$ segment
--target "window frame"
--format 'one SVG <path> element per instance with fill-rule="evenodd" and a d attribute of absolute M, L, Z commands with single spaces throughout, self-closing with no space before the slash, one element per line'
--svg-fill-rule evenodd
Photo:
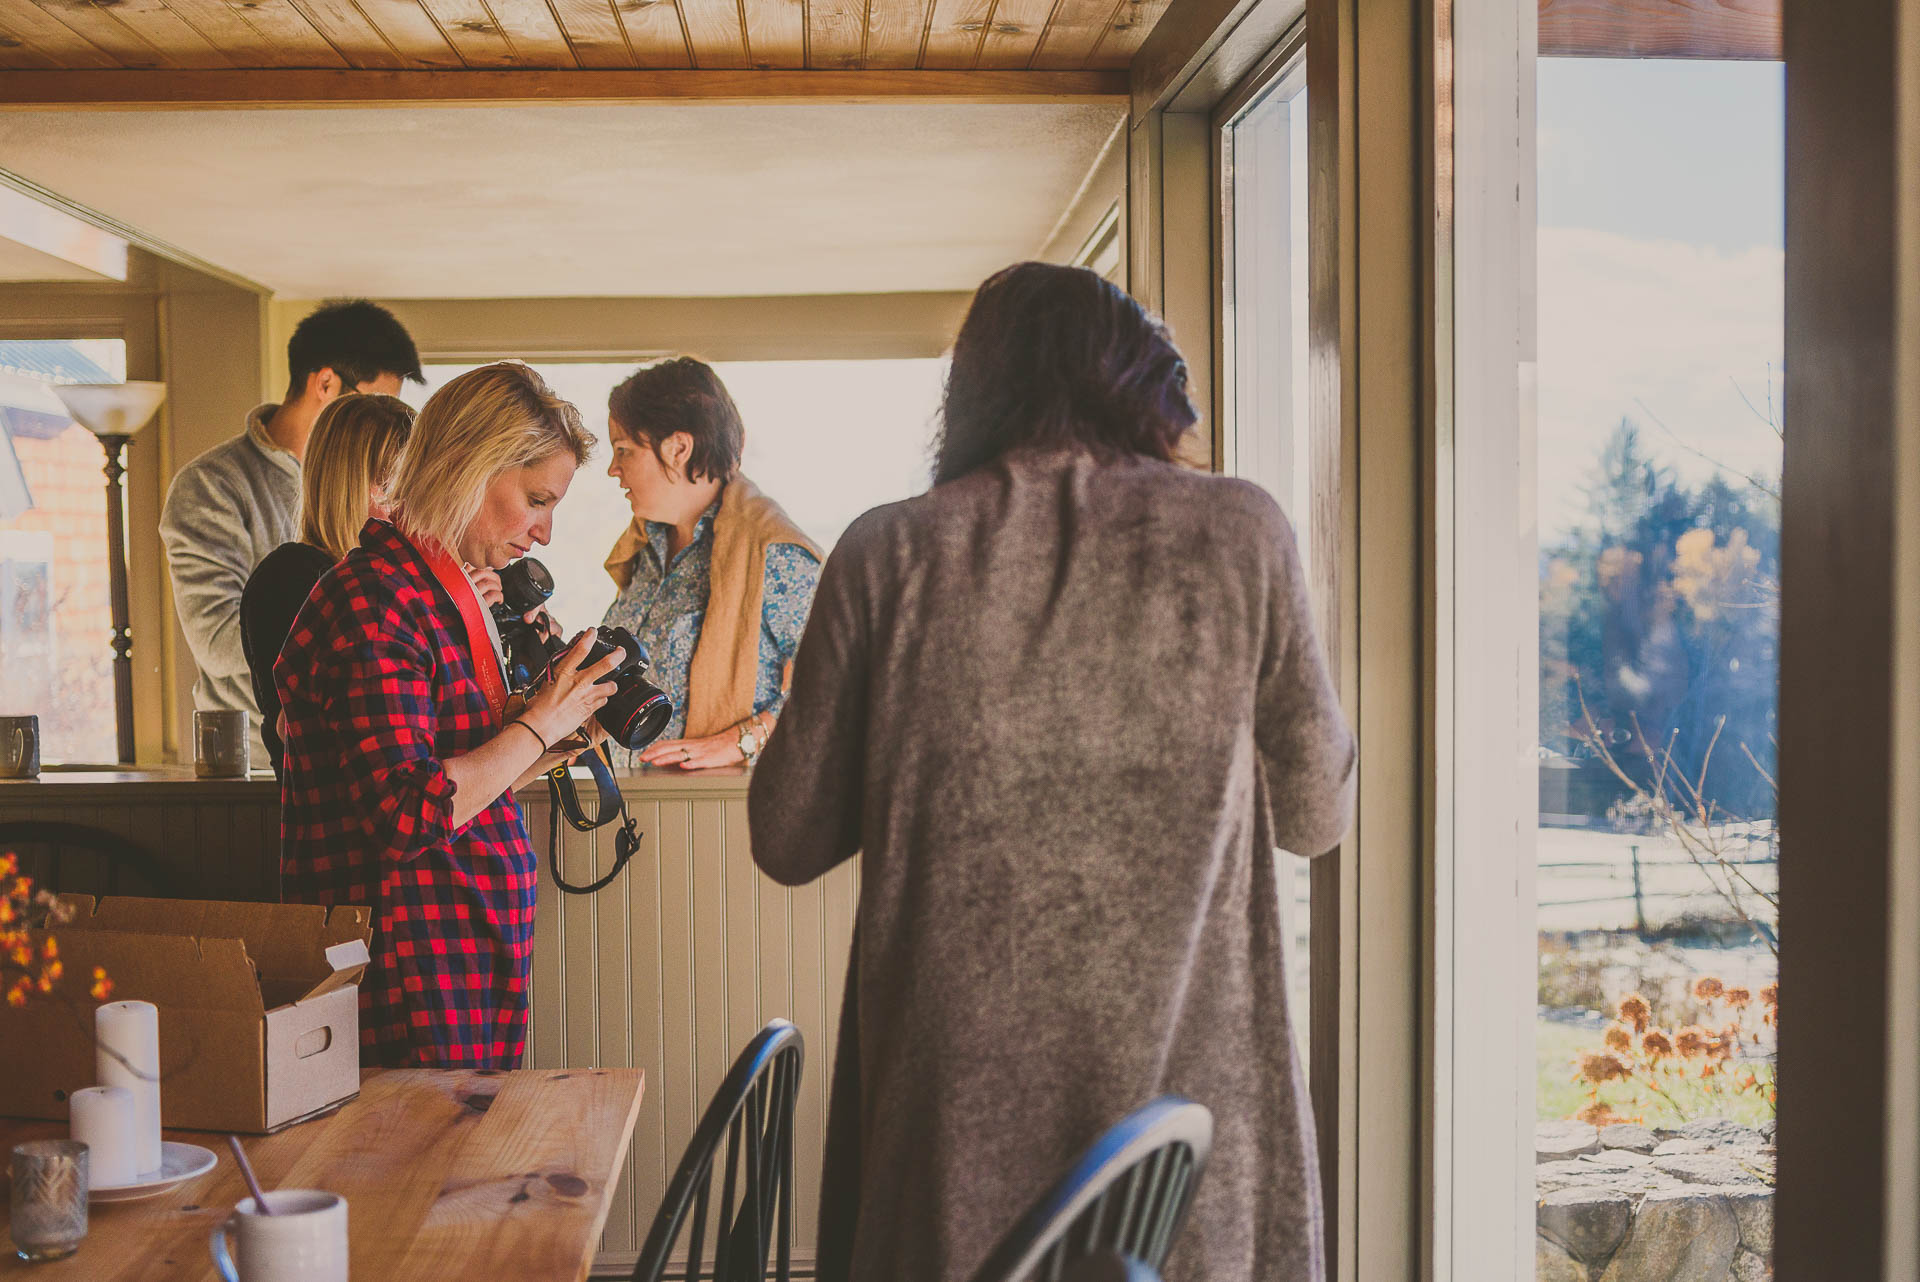
<path fill-rule="evenodd" d="M 166 482 L 172 476 L 170 407 L 164 402 L 154 421 L 128 443 L 124 455 L 129 607 L 135 669 L 133 699 L 137 762 L 167 761 L 176 750 L 175 713 L 178 703 L 168 675 L 174 671 L 176 644 L 173 606 L 158 529 Z M 125 344 L 125 377 L 130 380 L 164 380 L 163 329 L 153 293 L 141 285 L 122 284 L 55 286 L 29 284 L 7 288 L 6 299 L 14 315 L 0 319 L 0 337 L 24 340 L 118 339 Z M 74 762 L 43 766 L 46 772 L 122 768 L 118 762 Z"/>
<path fill-rule="evenodd" d="M 1340 496 L 1318 538 L 1331 555 L 1325 647 L 1358 742 L 1356 815 L 1341 850 L 1315 862 L 1338 893 L 1315 894 L 1313 930 L 1339 1002 L 1313 1035 L 1331 1097 L 1317 1098 L 1329 1278 L 1423 1277 L 1423 1126 L 1428 1083 L 1421 1053 L 1426 925 L 1422 890 L 1431 850 L 1431 553 L 1423 464 L 1434 417 L 1431 292 L 1435 185 L 1430 161 L 1436 112 L 1431 15 L 1424 7 L 1364 5 L 1355 0 L 1258 0 L 1244 9 L 1212 1 L 1167 13 L 1133 60 L 1129 156 L 1129 285 L 1136 297 L 1166 318 L 1187 350 L 1211 353 L 1217 319 L 1215 178 L 1209 127 L 1213 108 L 1305 14 L 1308 73 L 1309 340 L 1308 411 L 1315 430 L 1339 448 L 1325 451 L 1326 491 Z M 1213 361 L 1193 370 L 1197 403 L 1214 412 Z"/>
<path fill-rule="evenodd" d="M 64 318 L 53 321 L 30 319 L 0 321 L 0 339 L 24 342 L 119 341 L 123 347 L 124 380 L 138 379 L 133 370 L 136 357 L 123 317 L 104 316 L 98 319 Z M 129 560 L 129 632 L 137 627 L 132 586 L 131 554 L 136 540 L 129 513 L 135 505 L 134 442 L 140 439 L 138 435 L 123 448 L 121 460 L 124 469 L 120 488 Z M 45 761 L 42 768 L 49 773 L 123 769 L 128 764 L 111 755 L 101 759 L 77 758 Z M 109 673 L 113 716 L 117 726 L 121 715 L 117 689 L 110 660 Z M 131 708 L 137 730 L 141 728 L 140 697 L 136 688 Z M 106 625 L 110 638 L 112 634 L 112 606 L 110 586 Z M 101 496 L 104 500 L 106 454 L 102 446 Z M 42 743 L 42 757 L 48 751 Z"/>
<path fill-rule="evenodd" d="M 1432 138 L 1435 203 L 1431 281 L 1434 428 L 1427 463 L 1432 567 L 1432 846 L 1427 874 L 1429 939 L 1426 1012 L 1428 1256 L 1435 1281 L 1534 1277 L 1535 1207 L 1532 1130 L 1538 947 L 1533 819 L 1538 809 L 1531 732 L 1536 724 L 1538 595 L 1533 383 L 1535 258 L 1533 54 L 1539 13 L 1530 0 L 1450 0 L 1433 40 L 1437 113 L 1454 126 Z M 1485 484 L 1488 477 L 1512 477 L 1513 484 Z"/>
<path fill-rule="evenodd" d="M 1454 1046 L 1436 1044 L 1461 981 L 1435 909 L 1458 862 L 1456 570 L 1462 556 L 1450 528 L 1462 456 L 1499 442 L 1456 435 L 1475 406 L 1500 406 L 1509 425 L 1528 409 L 1529 387 L 1511 388 L 1515 349 L 1505 348 L 1507 392 L 1487 381 L 1496 350 L 1473 307 L 1492 296 L 1468 270 L 1499 219 L 1531 220 L 1485 184 L 1496 159 L 1516 167 L 1522 123 L 1508 107 L 1538 12 L 1532 1 L 1391 6 L 1316 0 L 1309 5 L 1313 412 L 1340 424 L 1339 604 L 1329 641 L 1361 746 L 1358 820 L 1341 867 L 1340 1046 L 1335 1176 L 1327 1181 L 1330 1277 L 1455 1277 L 1454 1264 Z M 1780 1041 L 1783 1071 L 1822 1059 L 1831 1074 L 1834 1036 L 1860 1047 L 1839 1066 L 1844 1079 L 1783 1117 L 1776 1267 L 1782 1277 L 1828 1275 L 1838 1234 L 1864 1277 L 1908 1277 L 1920 1255 L 1920 1210 L 1908 1195 L 1920 1165 L 1920 1075 L 1909 1052 L 1920 1013 L 1920 611 L 1920 580 L 1884 572 L 1920 556 L 1920 346 L 1915 339 L 1920 201 L 1888 177 L 1913 164 L 1920 43 L 1900 40 L 1901 0 L 1872 0 L 1845 23 L 1787 23 L 1789 174 L 1803 167 L 1820 181 L 1789 180 L 1787 232 L 1789 406 L 1855 430 L 1815 434 L 1788 449 L 1782 558 L 1815 571 L 1782 610 L 1782 840 L 1804 820 L 1826 855 L 1797 874 L 1783 865 L 1784 922 L 1799 959 L 1782 974 L 1788 1001 L 1836 1018 L 1790 1022 Z M 1129 284 L 1138 298 L 1169 315 L 1205 287 L 1167 242 L 1192 229 L 1181 184 L 1193 171 L 1175 99 L 1191 88 L 1201 67 L 1278 4 L 1204 0 L 1158 24 L 1134 62 L 1129 168 Z M 1834 699 L 1832 642 L 1878 637 L 1842 692 Z M 1834 1135 L 1868 1137 L 1845 1161 L 1833 1161 Z M 1530 1207 L 1510 1240 L 1517 1258 L 1532 1238 Z M 1836 813 L 1831 782 L 1860 804 Z M 1886 902 L 1889 912 L 1861 919 L 1859 902 Z M 1175 326 L 1187 344 L 1212 331 Z"/>
<path fill-rule="evenodd" d="M 1302 93 L 1308 91 L 1307 22 L 1303 16 L 1288 28 L 1210 110 L 1207 123 L 1212 152 L 1213 295 L 1215 311 L 1211 357 L 1216 469 L 1232 475 L 1238 464 L 1240 427 L 1235 383 L 1237 346 L 1232 127 L 1250 107 L 1297 76 Z M 1309 1091 L 1316 1119 L 1322 1184 L 1331 1217 L 1337 1198 L 1342 1009 L 1341 980 L 1341 851 L 1334 851 L 1291 873 L 1309 878 L 1309 957 L 1298 960 L 1308 967 L 1308 1010 L 1293 1013 L 1307 1023 Z M 1309 561 L 1306 567 L 1317 628 L 1329 644 L 1328 660 L 1338 682 L 1340 657 L 1332 642 L 1339 603 L 1338 590 L 1340 482 L 1338 420 L 1310 413 L 1306 433 L 1309 443 Z M 1294 370 L 1295 379 L 1309 379 L 1308 368 Z M 1296 269 L 1310 275 L 1310 263 L 1299 263 Z"/>

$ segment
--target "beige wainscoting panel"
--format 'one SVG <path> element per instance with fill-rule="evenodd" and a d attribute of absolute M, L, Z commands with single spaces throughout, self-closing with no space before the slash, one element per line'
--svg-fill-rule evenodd
<path fill-rule="evenodd" d="M 23 873 L 55 889 L 100 895 L 125 894 L 268 901 L 279 898 L 279 792 L 272 780 L 196 781 L 189 769 L 159 768 L 142 770 L 44 773 L 38 781 L 0 781 L 0 850 L 19 854 Z M 84 832 L 33 840 L 21 838 L 21 823 L 74 825 L 124 839 L 146 856 L 139 863 L 125 863 L 92 845 Z"/>
<path fill-rule="evenodd" d="M 789 890 L 766 878 L 752 863 L 747 827 L 745 777 L 640 777 L 622 780 L 631 812 L 645 834 L 639 854 L 615 883 L 591 898 L 560 893 L 545 868 L 549 818 L 545 790 L 531 789 L 521 797 L 542 863 L 532 984 L 531 1067 L 637 1066 L 646 1072 L 647 1086 L 625 1173 L 605 1230 L 597 1270 L 630 1269 L 666 1186 L 708 1100 L 742 1046 L 772 1017 L 790 1018 L 806 1042 L 806 1066 L 796 1127 L 795 1256 L 810 1261 L 816 1235 L 819 1175 L 833 1047 L 858 895 L 857 864 L 852 861 L 812 885 Z M 561 870 L 568 881 L 582 885 L 604 874 L 613 860 L 612 828 L 584 834 L 563 828 Z"/>

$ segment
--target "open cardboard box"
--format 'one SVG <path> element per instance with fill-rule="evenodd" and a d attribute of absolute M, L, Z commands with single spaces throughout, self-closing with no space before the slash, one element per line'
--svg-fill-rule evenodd
<path fill-rule="evenodd" d="M 279 1129 L 354 1096 L 359 1090 L 358 983 L 369 959 L 370 910 L 363 906 L 323 906 L 63 895 L 75 917 L 47 932 L 56 937 L 66 976 L 51 997 L 34 999 L 24 1009 L 0 1008 L 0 1114 L 64 1120 L 71 1091 L 95 1083 L 94 1011 L 98 1004 L 86 996 L 94 966 L 103 967 L 113 982 L 113 1000 L 148 1000 L 159 1008 L 162 1120 L 165 1127 L 263 1133 Z"/>

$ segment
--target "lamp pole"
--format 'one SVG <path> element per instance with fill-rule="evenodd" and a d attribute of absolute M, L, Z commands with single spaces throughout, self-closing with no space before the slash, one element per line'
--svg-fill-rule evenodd
<path fill-rule="evenodd" d="M 102 432 L 98 437 L 106 453 L 105 465 L 111 612 L 118 761 L 131 764 L 135 759 L 130 614 L 124 514 L 123 451 L 132 434 Z"/>
<path fill-rule="evenodd" d="M 122 455 L 127 443 L 155 414 L 164 400 L 165 384 L 157 382 L 131 381 L 114 384 L 56 384 L 51 388 L 78 422 L 99 439 L 104 450 L 107 506 L 117 749 L 119 762 L 130 765 L 135 759 L 130 617 L 123 477 L 126 473 Z"/>

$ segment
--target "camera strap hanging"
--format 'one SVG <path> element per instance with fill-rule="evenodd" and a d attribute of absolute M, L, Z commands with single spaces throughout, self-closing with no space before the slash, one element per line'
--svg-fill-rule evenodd
<path fill-rule="evenodd" d="M 585 764 L 594 779 L 598 795 L 597 813 L 590 820 L 581 806 L 569 766 L 563 763 L 548 772 L 550 811 L 549 867 L 554 882 L 565 894 L 590 895 L 613 883 L 639 849 L 640 835 L 606 760 L 597 745 L 589 747 L 577 760 Z M 614 834 L 614 862 L 608 873 L 586 885 L 571 884 L 562 876 L 559 865 L 561 816 L 577 832 L 591 832 L 619 818 L 620 823 Z"/>
<path fill-rule="evenodd" d="M 613 883 L 639 849 L 640 836 L 606 760 L 595 744 L 581 754 L 599 791 L 597 816 L 588 820 L 581 806 L 567 763 L 549 770 L 550 818 L 549 868 L 555 884 L 566 894 L 591 895 Z M 495 718 L 505 717 L 508 693 L 505 673 L 487 629 L 478 594 L 463 568 L 442 548 L 430 546 L 417 549 L 461 618 L 473 664 L 475 678 Z M 560 819 L 563 814 L 575 831 L 590 832 L 613 821 L 617 815 L 621 823 L 614 835 L 614 865 L 604 876 L 582 887 L 566 881 L 559 869 Z M 550 660 L 543 654 L 542 668 L 550 668 Z"/>

